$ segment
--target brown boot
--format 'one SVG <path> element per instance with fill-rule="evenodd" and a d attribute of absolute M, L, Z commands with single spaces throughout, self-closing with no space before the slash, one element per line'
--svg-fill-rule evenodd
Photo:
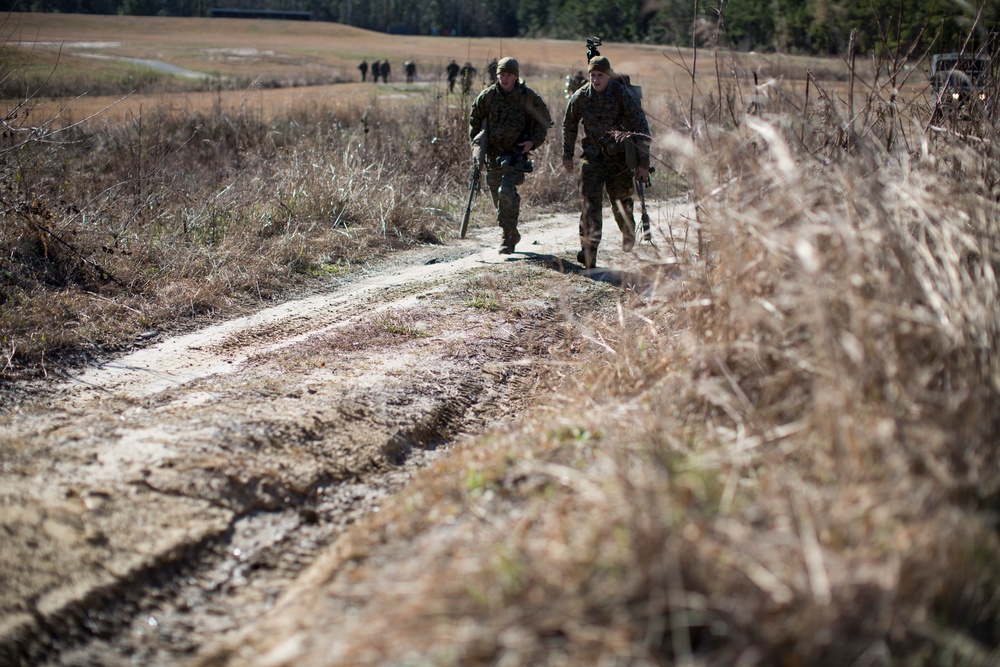
<path fill-rule="evenodd" d="M 622 250 L 627 253 L 632 251 L 635 245 L 635 240 L 636 242 L 634 231 L 629 230 L 631 233 L 623 233 Z"/>
<path fill-rule="evenodd" d="M 505 228 L 503 241 L 499 251 L 500 254 L 513 254 L 516 244 L 522 239 L 516 228 Z"/>

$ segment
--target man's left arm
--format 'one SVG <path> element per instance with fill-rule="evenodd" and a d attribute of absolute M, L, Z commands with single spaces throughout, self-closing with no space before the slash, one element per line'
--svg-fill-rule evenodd
<path fill-rule="evenodd" d="M 475 141 L 477 136 L 482 129 L 485 117 L 485 110 L 482 101 L 482 94 L 474 100 L 470 111 L 469 120 L 469 141 Z"/>

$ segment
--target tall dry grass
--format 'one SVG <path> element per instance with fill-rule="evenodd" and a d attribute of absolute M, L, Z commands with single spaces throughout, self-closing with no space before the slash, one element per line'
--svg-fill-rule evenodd
<path fill-rule="evenodd" d="M 162 107 L 127 116 L 125 123 L 57 118 L 30 125 L 26 119 L 35 100 L 29 97 L 7 117 L 0 145 L 0 204 L 5 222 L 0 237 L 4 260 L 0 275 L 0 378 L 45 374 L 47 362 L 63 362 L 128 346 L 146 332 L 180 327 L 187 318 L 230 313 L 284 293 L 287 288 L 344 271 L 357 264 L 416 243 L 438 243 L 452 235 L 467 186 L 469 158 L 465 101 L 432 90 L 422 101 L 395 102 L 373 97 L 333 106 L 303 102 L 281 117 L 265 119 L 252 105 L 253 90 L 236 113 L 217 108 L 180 115 Z M 525 190 L 526 203 L 563 201 L 568 195 L 558 174 L 542 169 Z"/>
<path fill-rule="evenodd" d="M 1000 262 L 1000 136 L 995 118 L 955 119 L 951 127 L 929 126 L 930 110 L 896 104 L 891 95 L 872 94 L 846 118 L 847 100 L 831 98 L 821 114 L 790 93 L 768 98 L 755 89 L 755 104 L 720 124 L 721 104 L 677 112 L 675 127 L 697 127 L 699 132 L 658 137 L 656 153 L 686 175 L 696 201 L 701 254 L 678 253 L 681 271 L 657 297 L 625 294 L 610 318 L 577 321 L 578 340 L 594 343 L 582 366 L 554 366 L 552 401 L 516 433 L 494 434 L 435 468 L 348 540 L 282 608 L 274 627 L 294 628 L 294 642 L 279 634 L 267 664 L 588 665 L 994 665 L 1000 663 L 1000 438 L 1000 287 L 996 276 Z M 249 657 L 234 649 L 228 665 Z"/>

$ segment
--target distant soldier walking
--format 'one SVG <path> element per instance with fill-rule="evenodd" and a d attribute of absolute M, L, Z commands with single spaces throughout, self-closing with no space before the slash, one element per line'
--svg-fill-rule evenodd
<path fill-rule="evenodd" d="M 625 252 L 631 251 L 635 243 L 634 200 L 634 179 L 648 180 L 650 161 L 649 156 L 650 134 L 647 120 L 639 99 L 618 78 L 606 57 L 593 57 L 588 65 L 590 81 L 574 93 L 568 101 L 563 123 L 563 165 L 568 172 L 574 169 L 573 156 L 581 120 L 585 131 L 582 141 L 583 161 L 581 175 L 582 210 L 579 224 L 581 247 L 576 259 L 587 268 L 595 268 L 597 251 L 602 237 L 602 216 L 603 194 L 606 190 L 623 237 L 622 246 Z M 634 154 L 635 168 L 630 167 L 628 153 Z"/>
<path fill-rule="evenodd" d="M 416 64 L 412 61 L 406 61 L 404 64 L 404 70 L 406 75 L 406 79 L 407 83 L 413 83 L 416 73 Z"/>
<path fill-rule="evenodd" d="M 551 117 L 543 99 L 519 78 L 519 62 L 507 56 L 498 62 L 498 82 L 482 91 L 473 102 L 470 115 L 470 139 L 485 150 L 486 180 L 497 214 L 497 221 L 504 233 L 499 253 L 511 254 L 521 237 L 517 229 L 520 203 L 517 186 L 524 182 L 525 175 L 532 167 L 527 157 L 529 152 L 543 143 L 551 123 Z"/>
<path fill-rule="evenodd" d="M 587 77 L 585 77 L 582 71 L 578 71 L 572 76 L 566 76 L 566 96 L 567 98 L 573 94 L 577 90 L 587 83 Z"/>
<path fill-rule="evenodd" d="M 377 83 L 380 75 L 380 67 L 381 65 L 380 61 L 376 60 L 371 63 L 372 83 Z"/>
<path fill-rule="evenodd" d="M 390 74 L 391 68 L 389 61 L 386 60 L 381 63 L 380 68 L 383 83 L 387 83 Z"/>
<path fill-rule="evenodd" d="M 446 67 L 446 71 L 449 88 L 449 93 L 454 93 L 455 84 L 461 68 L 453 58 Z"/>
<path fill-rule="evenodd" d="M 362 82 L 366 81 L 366 77 L 368 70 L 368 64 L 366 61 L 362 61 L 358 66 L 362 78 Z"/>
<path fill-rule="evenodd" d="M 460 70 L 460 74 L 462 81 L 462 90 L 463 94 L 469 94 L 471 91 L 471 87 L 477 70 L 467 61 Z"/>

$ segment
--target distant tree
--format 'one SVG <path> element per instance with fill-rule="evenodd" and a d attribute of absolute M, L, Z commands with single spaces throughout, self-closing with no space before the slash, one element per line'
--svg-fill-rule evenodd
<path fill-rule="evenodd" d="M 158 14 L 161 7 L 160 0 L 122 0 L 120 8 L 120 13 L 124 15 L 153 16 Z"/>
<path fill-rule="evenodd" d="M 670 44 L 687 45 L 691 44 L 694 15 L 694 4 L 688 0 L 660 0 L 662 1 L 647 4 L 638 18 L 637 25 L 637 32 L 646 41 L 661 44 Z M 701 15 L 707 23 L 715 23 L 708 13 L 711 8 L 701 5 Z"/>
<path fill-rule="evenodd" d="M 519 0 L 517 12 L 517 18 L 520 34 L 526 36 L 540 36 L 554 33 L 556 20 L 558 12 L 558 3 L 554 2 L 550 3 L 545 0 Z"/>
<path fill-rule="evenodd" d="M 979 48 L 1000 31 L 1000 0 L 699 0 L 696 18 L 694 0 L 439 0 L 0 0 L 0 8 L 9 11 L 187 16 L 206 16 L 213 5 L 230 8 L 310 11 L 313 20 L 336 21 L 380 32 L 391 26 L 405 26 L 420 34 L 454 31 L 463 36 L 544 36 L 575 39 L 596 35 L 607 41 L 637 41 L 688 46 L 696 34 L 700 46 L 722 45 L 738 50 L 762 50 L 795 53 L 843 54 L 848 49 L 853 31 L 856 53 L 904 52 L 915 44 L 915 53 Z"/>
<path fill-rule="evenodd" d="M 607 0 L 600 2 L 593 0 L 563 0 L 558 11 L 556 36 L 566 38 L 595 35 L 610 41 L 634 41 L 637 37 L 637 22 L 639 11 L 639 3 L 634 0 Z"/>

